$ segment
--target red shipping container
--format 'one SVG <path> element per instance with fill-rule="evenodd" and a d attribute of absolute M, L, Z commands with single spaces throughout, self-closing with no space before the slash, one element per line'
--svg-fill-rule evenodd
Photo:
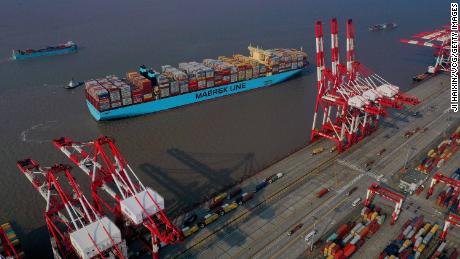
<path fill-rule="evenodd" d="M 331 255 L 335 255 L 339 250 L 341 250 L 339 246 L 337 245 L 335 246 L 331 249 Z"/>
<path fill-rule="evenodd" d="M 449 259 L 454 259 L 458 258 L 458 254 L 459 254 L 457 250 L 455 248 L 454 251 L 449 255 Z"/>
<path fill-rule="evenodd" d="M 344 256 L 346 257 L 350 257 L 356 250 L 356 246 L 351 244 L 349 244 L 344 248 L 343 252 L 344 250 Z"/>
<path fill-rule="evenodd" d="M 348 225 L 346 224 L 341 225 L 339 228 L 338 227 L 336 234 L 337 232 L 338 237 L 341 238 L 346 234 L 348 230 Z"/>
<path fill-rule="evenodd" d="M 325 188 L 322 189 L 316 193 L 316 197 L 319 198 L 320 198 L 324 195 L 329 192 L 329 189 Z"/>
<path fill-rule="evenodd" d="M 343 257 L 343 250 L 340 249 L 338 252 L 337 250 L 334 256 L 336 259 L 339 259 Z"/>

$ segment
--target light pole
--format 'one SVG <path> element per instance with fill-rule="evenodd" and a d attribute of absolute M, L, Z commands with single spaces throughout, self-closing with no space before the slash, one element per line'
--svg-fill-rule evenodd
<path fill-rule="evenodd" d="M 415 148 L 410 146 L 409 145 L 406 158 L 404 166 L 404 169 L 407 169 L 407 165 L 411 151 L 415 150 Z"/>

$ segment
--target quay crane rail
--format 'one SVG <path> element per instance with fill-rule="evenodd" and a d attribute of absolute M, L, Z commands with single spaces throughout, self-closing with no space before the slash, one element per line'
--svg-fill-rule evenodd
<path fill-rule="evenodd" d="M 94 258 L 127 258 L 127 253 L 126 242 L 122 237 L 119 228 L 106 217 L 96 211 L 83 194 L 79 186 L 71 174 L 71 167 L 66 165 L 56 164 L 48 168 L 41 167 L 38 162 L 32 159 L 26 159 L 17 162 L 17 166 L 30 182 L 46 201 L 46 208 L 44 212 L 45 221 L 49 232 L 51 236 L 51 241 L 53 252 L 55 258 L 74 258 L 76 257 L 85 259 Z M 65 187 L 61 184 L 65 182 L 68 184 Z"/>
<path fill-rule="evenodd" d="M 172 244 L 179 242 L 183 239 L 183 233 L 169 220 L 164 211 L 164 198 L 154 190 L 144 185 L 127 162 L 123 157 L 115 145 L 113 139 L 106 137 L 101 137 L 93 141 L 85 142 L 76 142 L 67 137 L 63 137 L 53 141 L 53 144 L 60 150 L 74 163 L 86 173 L 91 178 L 91 190 L 96 209 L 101 212 L 106 208 L 129 225 L 134 227 L 143 226 L 151 233 L 152 244 L 150 249 L 154 258 L 158 258 L 158 253 L 160 242 L 165 245 Z M 103 190 L 111 196 L 115 202 L 111 201 L 107 201 L 99 194 L 98 190 Z"/>
<path fill-rule="evenodd" d="M 395 203 L 395 208 L 392 214 L 392 219 L 391 224 L 393 225 L 397 220 L 401 211 L 402 205 L 403 202 L 405 198 L 402 195 L 385 188 L 381 186 L 376 183 L 374 183 L 367 189 L 366 199 L 364 203 L 365 206 L 369 206 L 372 202 L 376 194 L 382 197 Z"/>

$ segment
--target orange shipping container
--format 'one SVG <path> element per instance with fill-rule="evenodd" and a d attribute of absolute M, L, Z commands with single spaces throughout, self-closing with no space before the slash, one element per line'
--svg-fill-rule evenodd
<path fill-rule="evenodd" d="M 360 234 L 361 239 L 362 239 L 366 238 L 369 233 L 369 227 L 365 227 L 360 233 L 359 236 Z"/>

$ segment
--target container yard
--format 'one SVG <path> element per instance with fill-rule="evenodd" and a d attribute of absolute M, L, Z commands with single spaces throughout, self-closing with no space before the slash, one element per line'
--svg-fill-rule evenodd
<path fill-rule="evenodd" d="M 166 65 L 161 66 L 160 72 L 152 68 L 148 68 L 144 65 L 140 66 L 138 72 L 128 72 L 125 79 L 112 75 L 97 79 L 85 81 L 85 90 L 88 107 L 91 113 L 96 120 L 123 118 L 156 112 L 185 105 L 262 87 L 270 86 L 281 82 L 301 72 L 307 65 L 307 54 L 301 50 L 291 49 L 264 49 L 248 46 L 250 56 L 244 56 L 240 54 L 236 54 L 230 57 L 220 56 L 216 59 L 205 59 L 201 62 L 192 61 L 179 63 L 177 67 Z"/>
<path fill-rule="evenodd" d="M 324 257 L 329 259 L 336 258 L 351 258 L 355 252 L 364 246 L 365 242 L 373 236 L 381 227 L 386 219 L 386 215 L 382 214 L 380 208 L 372 206 L 370 207 L 362 207 L 359 220 L 340 225 L 335 232 L 324 238 L 326 243 L 324 246 L 323 253 Z"/>

